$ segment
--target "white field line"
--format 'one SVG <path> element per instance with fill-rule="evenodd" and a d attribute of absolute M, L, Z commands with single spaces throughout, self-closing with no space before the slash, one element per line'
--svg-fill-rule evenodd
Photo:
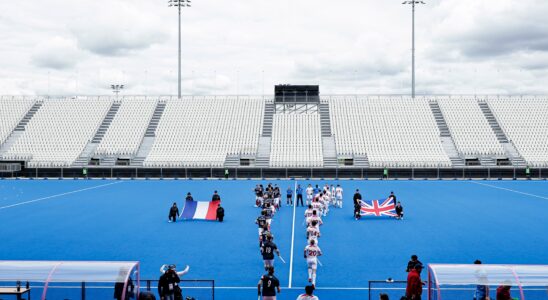
<path fill-rule="evenodd" d="M 288 288 L 292 288 L 292 274 L 293 268 L 294 246 L 295 226 L 296 205 L 296 197 L 297 181 L 295 181 L 294 190 L 295 200 L 294 198 L 293 205 L 293 212 L 292 229 L 290 255 L 289 277 L 289 279 Z"/>
<path fill-rule="evenodd" d="M 0 210 L 6 209 L 19 206 L 42 201 L 71 194 L 77 193 L 85 191 L 99 188 L 115 184 L 121 183 L 124 181 L 118 181 L 101 185 L 86 188 L 72 191 L 63 193 L 35 199 L 17 203 L 1 207 L 0 206 Z"/>
<path fill-rule="evenodd" d="M 523 192 L 507 188 L 495 186 L 496 185 L 492 185 L 479 182 L 469 181 L 472 183 L 476 184 L 493 188 L 503 190 L 520 194 L 524 195 L 538 198 L 548 200 L 548 197 L 546 197 L 534 194 Z"/>

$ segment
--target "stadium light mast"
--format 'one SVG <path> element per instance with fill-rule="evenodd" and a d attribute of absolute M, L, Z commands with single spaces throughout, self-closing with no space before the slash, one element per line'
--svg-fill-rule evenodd
<path fill-rule="evenodd" d="M 124 90 L 124 85 L 121 85 L 117 84 L 115 85 L 111 85 L 111 89 L 112 89 L 114 94 L 116 94 L 116 98 L 118 98 L 118 94 L 120 93 L 123 88 Z"/>
<path fill-rule="evenodd" d="M 184 7 L 191 7 L 190 3 L 192 2 L 189 0 L 169 0 L 168 2 L 168 6 L 171 7 L 177 7 L 178 9 L 178 99 L 181 99 L 181 80 L 182 82 L 181 73 L 181 8 Z"/>
<path fill-rule="evenodd" d="M 412 98 L 415 98 L 415 5 L 418 4 L 427 4 L 423 1 L 418 1 L 413 0 L 409 1 L 405 1 L 401 4 L 411 4 L 412 8 Z"/>

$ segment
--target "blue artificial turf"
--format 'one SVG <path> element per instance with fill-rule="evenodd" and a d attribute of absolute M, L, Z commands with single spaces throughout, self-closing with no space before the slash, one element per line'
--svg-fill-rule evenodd
<path fill-rule="evenodd" d="M 180 180 L 147 181 L 83 180 L 2 180 L 0 184 L 0 260 L 140 260 L 142 278 L 158 279 L 160 266 L 165 263 L 191 266 L 191 271 L 185 278 L 216 280 L 216 299 L 254 299 L 256 292 L 253 288 L 263 272 L 257 237 L 257 228 L 254 221 L 260 211 L 253 207 L 254 197 L 252 190 L 258 181 Z M 548 222 L 545 217 L 548 206 L 548 183 L 539 181 L 338 181 L 345 190 L 344 209 L 333 208 L 324 221 L 320 246 L 324 253 L 318 275 L 318 294 L 321 299 L 366 299 L 368 280 L 406 279 L 405 267 L 410 254 L 417 254 L 423 263 L 471 263 L 476 259 L 495 264 L 548 264 Z M 196 200 L 209 200 L 214 189 L 219 191 L 226 214 L 225 223 L 201 221 L 167 223 L 168 210 L 173 201 L 182 205 L 186 192 L 191 192 Z M 352 217 L 352 193 L 359 187 L 365 199 L 385 198 L 392 189 L 405 208 L 405 219 L 401 221 L 385 218 L 367 218 L 356 222 Z M 276 274 L 284 288 L 289 287 L 289 269 L 291 253 L 293 209 L 284 205 L 274 219 L 272 227 L 276 242 L 287 264 L 276 261 Z M 291 290 L 285 289 L 278 299 L 294 299 L 307 283 L 306 265 L 302 254 L 306 241 L 302 224 L 304 208 L 297 208 L 296 215 Z M 294 187 L 295 181 L 260 181 L 278 183 L 283 194 L 288 185 Z M 301 185 L 325 182 L 298 181 Z"/>

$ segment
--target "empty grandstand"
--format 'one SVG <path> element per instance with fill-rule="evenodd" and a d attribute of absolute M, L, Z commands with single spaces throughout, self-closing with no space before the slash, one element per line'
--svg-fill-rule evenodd
<path fill-rule="evenodd" d="M 222 167 L 228 154 L 249 153 L 254 155 L 257 150 L 259 134 L 261 132 L 262 116 L 264 105 L 262 98 L 244 97 L 187 97 L 180 99 L 172 99 L 167 101 L 166 107 L 158 126 L 155 139 L 150 152 L 144 163 L 148 167 Z"/>
<path fill-rule="evenodd" d="M 26 160 L 29 167 L 69 167 L 77 158 L 91 140 L 113 102 L 110 97 L 73 98 L 45 99 L 41 107 L 26 125 L 22 134 L 7 150 L 3 155 L 3 159 L 14 160 Z"/>
<path fill-rule="evenodd" d="M 528 97 L 498 97 L 487 99 L 486 103 L 493 113 L 507 139 L 506 145 L 510 148 L 510 153 L 515 146 L 518 151 L 530 166 L 544 167 L 548 167 L 548 102 L 546 98 Z"/>
<path fill-rule="evenodd" d="M 449 167 L 451 162 L 441 145 L 439 132 L 426 99 L 413 99 L 406 97 L 333 97 L 329 102 L 331 109 L 331 120 L 337 146 L 337 150 L 340 155 L 367 155 L 371 166 L 376 167 Z"/>
<path fill-rule="evenodd" d="M 231 168 L 246 176 L 289 176 L 291 169 L 336 169 L 335 173 L 301 172 L 302 176 L 363 176 L 376 173 L 375 169 L 431 169 L 430 176 L 437 176 L 449 169 L 454 177 L 478 173 L 507 172 L 508 176 L 516 176 L 526 166 L 540 168 L 548 166 L 548 99 L 543 97 L 455 97 L 427 96 L 413 99 L 403 96 L 319 96 L 307 90 L 308 86 L 299 86 L 302 90 L 287 94 L 281 89 L 282 96 L 187 96 L 182 98 L 149 96 L 56 98 L 14 97 L 1 97 L 0 158 L 5 163 L 19 162 L 26 169 L 82 169 L 120 168 L 123 176 L 136 176 L 140 169 L 203 169 L 201 176 L 213 176 L 215 169 Z M 186 171 L 178 171 L 173 176 L 192 176 Z M 271 173 L 268 169 L 285 171 Z M 112 171 L 101 176 L 115 175 Z"/>

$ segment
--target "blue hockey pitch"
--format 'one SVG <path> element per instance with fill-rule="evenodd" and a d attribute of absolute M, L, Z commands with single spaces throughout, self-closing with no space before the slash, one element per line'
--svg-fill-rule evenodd
<path fill-rule="evenodd" d="M 0 260 L 137 260 L 141 262 L 141 277 L 147 279 L 158 279 L 161 264 L 191 265 L 191 269 L 184 279 L 215 279 L 216 299 L 256 299 L 256 285 L 263 272 L 262 261 L 259 253 L 255 220 L 260 211 L 253 207 L 254 197 L 252 190 L 259 180 L 54 180 L 0 180 Z M 316 294 L 322 299 L 368 299 L 368 280 L 406 279 L 405 267 L 411 254 L 417 254 L 423 263 L 471 263 L 476 259 L 495 264 L 548 264 L 548 241 L 546 213 L 548 209 L 548 183 L 544 181 L 334 181 L 267 181 L 259 183 L 277 183 L 283 192 L 289 186 L 313 184 L 341 184 L 345 191 L 344 208 L 333 208 L 324 220 L 320 245 L 324 253 L 321 259 L 323 267 L 319 268 Z M 302 254 L 306 242 L 303 223 L 304 208 L 283 207 L 272 222 L 272 232 L 286 264 L 276 261 L 276 276 L 281 280 L 282 292 L 277 299 L 295 299 L 307 283 L 306 265 Z M 185 194 L 190 191 L 196 200 L 209 200 L 214 190 L 219 191 L 226 214 L 225 223 L 198 221 L 167 223 L 168 208 L 175 201 L 182 207 Z M 366 200 L 385 198 L 391 191 L 395 192 L 405 209 L 405 220 L 399 221 L 386 218 L 371 218 L 355 221 L 352 217 L 352 194 L 358 187 Z M 398 299 L 404 291 L 398 290 L 391 293 Z M 378 290 L 373 290 L 374 299 L 378 299 Z"/>

